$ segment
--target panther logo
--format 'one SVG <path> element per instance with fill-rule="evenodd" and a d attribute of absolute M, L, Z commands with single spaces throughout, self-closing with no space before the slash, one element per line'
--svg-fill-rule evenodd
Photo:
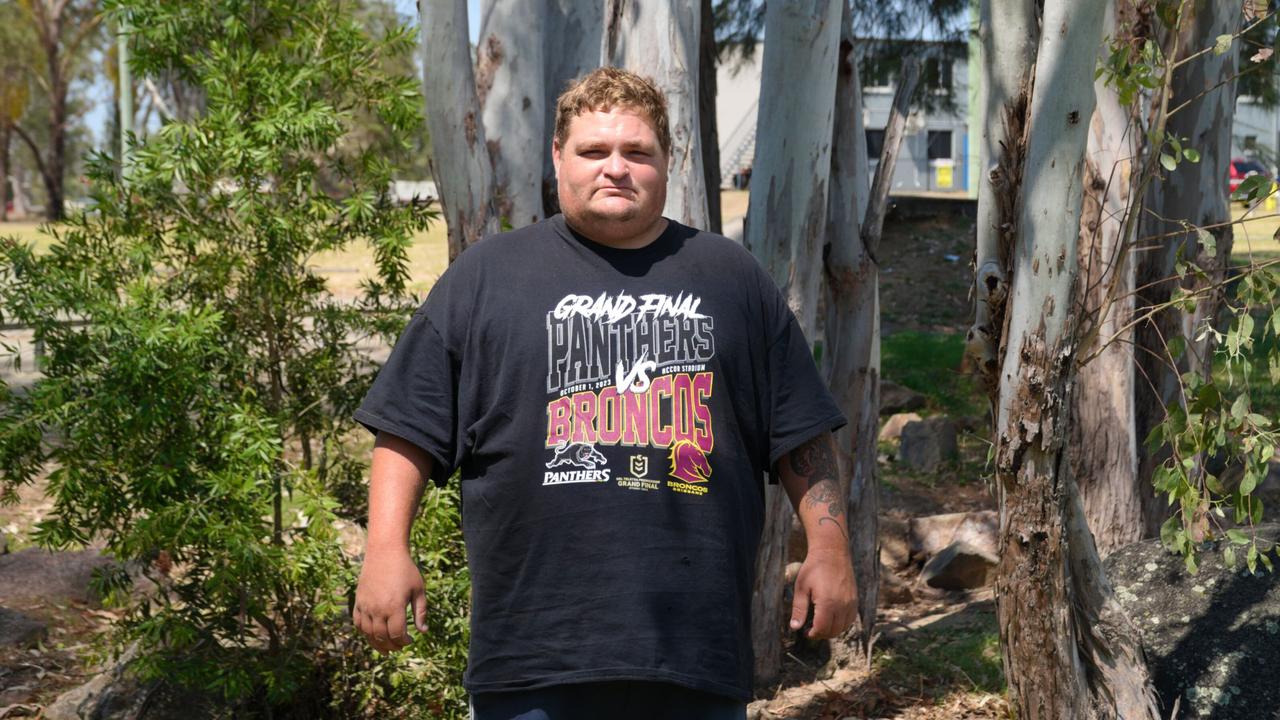
<path fill-rule="evenodd" d="M 551 461 L 546 464 L 546 468 L 551 469 L 563 465 L 579 466 L 594 470 L 598 465 L 608 464 L 606 458 L 592 445 L 584 443 L 571 443 L 564 441 L 555 446 L 554 455 Z"/>
<path fill-rule="evenodd" d="M 707 482 L 711 473 L 711 468 L 705 454 L 693 441 L 687 439 L 677 440 L 672 447 L 670 455 L 671 465 L 671 476 L 686 483 L 702 483 Z"/>

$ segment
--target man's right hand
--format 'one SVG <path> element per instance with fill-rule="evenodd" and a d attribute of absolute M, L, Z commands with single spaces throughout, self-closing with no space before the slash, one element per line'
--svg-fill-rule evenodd
<path fill-rule="evenodd" d="M 390 652 L 404 648 L 410 643 L 406 626 L 406 608 L 412 605 L 415 624 L 419 632 L 426 633 L 426 596 L 421 574 L 406 550 L 393 550 L 367 551 L 357 587 L 353 616 L 354 625 L 366 636 L 373 647 L 381 652 Z"/>

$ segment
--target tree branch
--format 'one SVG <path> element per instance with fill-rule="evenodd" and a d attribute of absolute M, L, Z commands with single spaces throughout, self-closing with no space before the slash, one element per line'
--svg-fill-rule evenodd
<path fill-rule="evenodd" d="M 33 140 L 20 125 L 14 122 L 11 126 L 18 136 L 28 147 L 36 163 L 38 170 L 44 179 L 48 180 L 50 176 L 37 146 Z"/>

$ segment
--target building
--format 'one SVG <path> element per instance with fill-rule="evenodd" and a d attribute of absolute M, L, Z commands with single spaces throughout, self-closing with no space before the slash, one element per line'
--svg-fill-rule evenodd
<path fill-rule="evenodd" d="M 970 77 L 966 43 L 917 41 L 908 43 L 865 40 L 858 43 L 863 94 L 863 121 L 872 173 L 878 164 L 903 51 L 908 50 L 923 59 L 921 82 L 906 127 L 891 186 L 894 194 L 928 192 L 969 193 L 978 166 L 977 147 L 969 128 Z M 763 51 L 761 42 L 752 57 L 739 63 L 730 60 L 718 69 L 716 107 L 720 148 L 722 185 L 732 188 L 735 176 L 750 167 L 754 154 Z"/>

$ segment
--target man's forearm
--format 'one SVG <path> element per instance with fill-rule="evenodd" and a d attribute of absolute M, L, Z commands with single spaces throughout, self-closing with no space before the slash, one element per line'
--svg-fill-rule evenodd
<path fill-rule="evenodd" d="M 420 448 L 399 437 L 380 432 L 377 436 L 370 473 L 367 550 L 375 552 L 383 550 L 408 551 L 410 529 L 425 487 L 425 479 L 430 477 L 432 458 Z"/>
<path fill-rule="evenodd" d="M 840 490 L 839 473 L 834 437 L 830 432 L 824 432 L 791 451 L 778 462 L 780 480 L 799 516 L 805 531 L 810 549 L 847 549 L 848 531 L 844 497 Z"/>

